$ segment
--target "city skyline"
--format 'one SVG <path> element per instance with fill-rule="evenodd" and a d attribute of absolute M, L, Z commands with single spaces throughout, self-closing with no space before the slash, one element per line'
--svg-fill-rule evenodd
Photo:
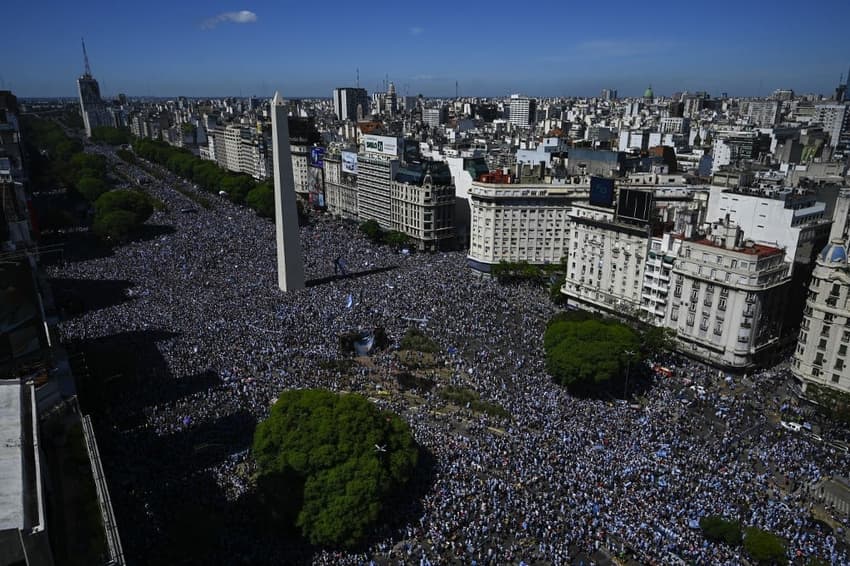
<path fill-rule="evenodd" d="M 360 85 L 372 93 L 388 79 L 396 84 L 399 95 L 454 96 L 456 80 L 460 96 L 504 96 L 516 91 L 535 96 L 593 96 L 603 88 L 617 89 L 621 96 L 639 96 L 650 83 L 659 96 L 678 91 L 728 92 L 731 96 L 766 96 L 778 88 L 829 95 L 850 65 L 850 54 L 836 49 L 850 6 L 830 1 L 824 11 L 787 19 L 781 9 L 765 10 L 762 3 L 747 2 L 736 4 L 734 17 L 712 17 L 705 9 L 668 2 L 653 5 L 653 11 L 632 18 L 633 8 L 623 2 L 606 4 L 604 13 L 593 6 L 536 5 L 526 18 L 511 17 L 515 4 L 490 4 L 488 9 L 439 3 L 430 10 L 405 10 L 401 7 L 355 13 L 349 5 L 328 5 L 323 11 L 248 3 L 211 2 L 200 11 L 191 7 L 154 2 L 141 11 L 96 1 L 82 10 L 61 2 L 49 7 L 51 17 L 44 18 L 44 8 L 22 3 L 11 5 L 11 20 L 21 22 L 10 29 L 10 58 L 0 74 L 0 88 L 12 89 L 22 97 L 71 97 L 76 79 L 84 71 L 79 36 L 86 38 L 93 72 L 107 98 L 123 92 L 131 96 L 271 96 L 275 88 L 292 98 L 329 97 L 334 87 L 355 85 L 359 68 Z"/>

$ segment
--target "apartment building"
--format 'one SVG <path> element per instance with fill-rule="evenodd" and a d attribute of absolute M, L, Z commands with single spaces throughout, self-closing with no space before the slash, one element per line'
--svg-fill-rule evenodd
<path fill-rule="evenodd" d="M 847 354 L 850 347 L 850 270 L 848 266 L 846 240 L 834 239 L 819 254 L 810 284 L 792 367 L 792 372 L 801 385 L 804 392 L 812 385 L 850 394 L 850 368 Z"/>
<path fill-rule="evenodd" d="M 419 250 L 428 250 L 449 249 L 454 243 L 454 224 L 455 194 L 450 169 L 446 163 L 434 161 L 406 163 L 399 167 L 391 185 L 390 201 L 393 229 L 407 234 L 416 244 Z"/>
<path fill-rule="evenodd" d="M 686 240 L 681 243 L 672 271 L 673 294 L 664 325 L 674 330 L 681 351 L 715 365 L 732 368 L 746 368 L 772 354 L 772 349 L 778 345 L 783 329 L 784 311 L 790 282 L 789 267 L 782 249 L 745 240 L 743 230 L 727 218 L 713 224 L 707 237 L 696 240 Z"/>

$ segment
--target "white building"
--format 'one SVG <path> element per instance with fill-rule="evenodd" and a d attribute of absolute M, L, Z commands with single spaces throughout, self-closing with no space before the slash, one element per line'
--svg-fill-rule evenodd
<path fill-rule="evenodd" d="M 772 127 L 778 123 L 781 115 L 781 102 L 777 100 L 753 100 L 748 103 L 747 114 L 747 119 L 750 124 L 760 127 Z"/>
<path fill-rule="evenodd" d="M 470 209 L 470 243 L 468 255 L 468 264 L 478 271 L 489 272 L 492 266 L 502 261 L 513 262 L 523 261 L 534 264 L 559 263 L 566 253 L 568 241 L 568 213 L 573 203 L 588 196 L 587 187 L 578 188 L 564 185 L 500 184 L 473 181 L 469 189 Z"/>
<path fill-rule="evenodd" d="M 850 130 L 850 110 L 848 110 L 848 104 L 823 104 L 815 106 L 814 121 L 821 123 L 830 137 L 830 145 L 835 148 L 839 143 L 842 133 Z"/>
<path fill-rule="evenodd" d="M 343 152 L 349 154 L 343 158 L 342 153 L 327 154 L 324 159 L 326 202 L 328 212 L 341 218 L 358 220 L 357 187 L 356 162 L 356 152 Z M 352 166 L 351 155 L 355 156 Z M 347 166 L 343 167 L 344 158 Z"/>
<path fill-rule="evenodd" d="M 848 349 L 850 345 L 850 269 L 848 265 L 846 240 L 835 239 L 819 254 L 810 284 L 802 323 L 791 369 L 796 378 L 800 380 L 804 392 L 813 393 L 807 390 L 813 385 L 850 394 L 850 365 L 848 361 Z"/>
<path fill-rule="evenodd" d="M 682 242 L 672 272 L 673 292 L 665 326 L 676 331 L 676 339 L 681 351 L 716 365 L 737 368 L 749 367 L 770 353 L 781 337 L 785 306 L 790 279 L 788 265 L 785 261 L 785 252 L 781 249 L 745 241 L 741 229 L 728 220 L 713 225 L 710 236 L 700 240 L 686 240 Z"/>
<path fill-rule="evenodd" d="M 509 122 L 518 127 L 528 127 L 534 124 L 536 111 L 536 101 L 527 97 L 517 94 L 512 94 L 510 100 Z"/>
<path fill-rule="evenodd" d="M 394 137 L 371 135 L 364 135 L 362 139 L 362 148 L 357 157 L 357 172 L 358 212 L 360 220 L 375 220 L 383 228 L 387 230 L 394 230 L 391 202 L 391 186 L 399 167 L 399 152 L 400 140 Z"/>
<path fill-rule="evenodd" d="M 619 222 L 616 218 L 614 209 L 586 204 L 575 204 L 569 214 L 569 248 L 565 281 L 561 290 L 569 302 L 588 310 L 605 311 L 636 317 L 641 306 L 644 282 L 644 273 L 650 240 L 649 224 Z"/>
<path fill-rule="evenodd" d="M 644 272 L 644 278 L 640 309 L 643 315 L 643 319 L 656 326 L 664 326 L 670 302 L 670 295 L 672 271 L 682 240 L 670 233 L 652 238 Z"/>
<path fill-rule="evenodd" d="M 777 187 L 742 189 L 731 189 L 712 185 L 708 206 L 707 220 L 714 221 L 727 217 L 742 228 L 749 238 L 758 243 L 784 249 L 786 254 L 785 260 L 792 265 L 796 263 L 808 264 L 817 251 L 825 245 L 829 234 L 831 220 L 825 217 L 826 203 L 818 201 L 811 195 L 801 195 L 786 187 Z"/>

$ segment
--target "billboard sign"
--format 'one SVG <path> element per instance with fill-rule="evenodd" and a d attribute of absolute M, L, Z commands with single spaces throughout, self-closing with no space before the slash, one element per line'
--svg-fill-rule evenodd
<path fill-rule="evenodd" d="M 357 167 L 358 163 L 357 158 L 357 153 L 353 152 L 343 151 L 341 154 L 341 168 L 342 172 L 357 175 Z"/>
<path fill-rule="evenodd" d="M 308 173 L 307 182 L 308 197 L 310 204 L 317 208 L 324 208 L 324 198 L 325 192 L 323 170 L 316 167 L 308 167 L 307 170 Z"/>
<path fill-rule="evenodd" d="M 601 177 L 591 176 L 590 181 L 590 190 L 589 201 L 590 205 L 607 207 L 609 208 L 613 207 L 614 199 L 614 179 L 605 178 Z"/>
<path fill-rule="evenodd" d="M 321 147 L 312 147 L 310 154 L 310 166 L 319 168 L 323 168 L 323 161 L 325 152 L 325 148 Z"/>
<path fill-rule="evenodd" d="M 653 191 L 621 188 L 619 192 L 617 212 L 618 218 L 642 222 L 648 222 L 650 218 L 653 205 Z"/>
<path fill-rule="evenodd" d="M 394 137 L 371 135 L 363 135 L 364 144 L 364 148 L 366 152 L 379 154 L 394 157 L 398 157 L 398 139 Z"/>

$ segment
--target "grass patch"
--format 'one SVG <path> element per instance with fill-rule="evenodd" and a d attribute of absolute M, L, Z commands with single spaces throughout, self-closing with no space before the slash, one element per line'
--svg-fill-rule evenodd
<path fill-rule="evenodd" d="M 510 413 L 505 409 L 499 405 L 486 401 L 481 400 L 479 394 L 471 389 L 450 386 L 439 390 L 439 396 L 449 402 L 461 406 L 467 407 L 475 412 L 480 413 L 484 413 L 497 418 L 510 419 Z"/>

